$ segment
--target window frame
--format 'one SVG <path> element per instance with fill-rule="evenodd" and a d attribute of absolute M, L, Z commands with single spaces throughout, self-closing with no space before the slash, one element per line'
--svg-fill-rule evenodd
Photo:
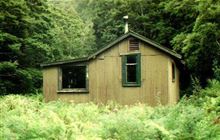
<path fill-rule="evenodd" d="M 172 62 L 171 65 L 171 72 L 172 82 L 175 82 L 176 78 L 176 67 L 174 62 Z"/>
<path fill-rule="evenodd" d="M 57 92 L 60 93 L 89 93 L 89 79 L 88 68 L 88 64 L 86 63 L 82 63 L 84 64 L 73 64 L 63 65 L 59 67 L 58 72 L 58 88 Z M 62 69 L 63 67 L 67 67 L 70 66 L 85 66 L 86 68 L 86 84 L 85 86 L 87 87 L 83 88 L 64 88 L 62 87 L 63 77 Z"/>
<path fill-rule="evenodd" d="M 122 68 L 122 86 L 125 87 L 141 87 L 141 54 L 139 53 L 133 53 L 135 54 L 130 54 L 122 55 L 122 66 L 121 64 Z M 128 82 L 127 79 L 127 58 L 128 56 L 132 56 L 132 55 L 136 56 L 136 74 L 135 72 L 136 76 L 136 82 Z"/>

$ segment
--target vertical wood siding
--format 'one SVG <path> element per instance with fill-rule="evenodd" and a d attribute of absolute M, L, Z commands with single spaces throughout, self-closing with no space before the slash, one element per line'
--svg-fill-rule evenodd
<path fill-rule="evenodd" d="M 48 69 L 44 69 L 44 92 L 46 101 L 54 100 L 58 98 L 67 101 L 72 100 L 75 102 L 85 102 L 92 101 L 96 103 L 106 103 L 112 100 L 117 102 L 121 104 L 134 104 L 139 102 L 148 104 L 152 106 L 155 106 L 160 104 L 164 105 L 170 103 L 174 103 L 177 101 L 179 92 L 178 81 L 178 75 L 176 78 L 177 83 L 170 83 L 171 74 L 170 69 L 171 58 L 165 54 L 146 44 L 140 43 L 141 63 L 141 87 L 123 87 L 122 84 L 121 58 L 121 54 L 130 52 L 128 46 L 128 40 L 124 40 L 115 46 L 106 51 L 98 56 L 93 60 L 90 61 L 89 66 L 89 94 L 76 94 L 78 93 L 58 94 L 56 93 L 58 82 L 55 77 L 58 77 L 58 71 L 56 67 Z"/>
<path fill-rule="evenodd" d="M 56 100 L 57 98 L 58 81 L 58 71 L 57 67 L 49 67 L 51 68 L 47 68 L 43 70 L 43 90 L 45 101 L 49 101 Z"/>

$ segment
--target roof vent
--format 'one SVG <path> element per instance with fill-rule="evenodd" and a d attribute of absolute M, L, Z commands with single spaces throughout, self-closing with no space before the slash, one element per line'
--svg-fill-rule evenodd
<path fill-rule="evenodd" d="M 128 15 L 124 16 L 123 18 L 125 22 L 125 33 L 127 33 L 129 29 L 128 28 Z"/>
<path fill-rule="evenodd" d="M 130 38 L 129 41 L 129 50 L 132 51 L 139 50 L 139 40 L 138 40 L 134 38 Z"/>

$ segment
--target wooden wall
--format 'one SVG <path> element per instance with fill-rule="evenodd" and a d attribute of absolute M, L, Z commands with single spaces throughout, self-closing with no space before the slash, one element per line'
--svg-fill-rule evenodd
<path fill-rule="evenodd" d="M 58 68 L 54 68 L 44 69 L 44 92 L 46 100 L 47 101 L 58 99 L 67 101 L 71 100 L 75 102 L 85 102 L 92 101 L 96 103 L 106 103 L 112 100 L 122 104 L 146 103 L 152 106 L 155 106 L 161 104 L 165 104 L 177 102 L 176 101 L 178 93 L 178 83 L 174 84 L 170 83 L 170 61 L 171 61 L 170 57 L 165 54 L 146 44 L 140 42 L 141 64 L 141 87 L 122 87 L 121 60 L 121 55 L 127 53 L 132 53 L 128 51 L 128 40 L 125 40 L 101 54 L 94 59 L 90 61 L 89 66 L 89 94 L 75 93 L 61 93 L 57 94 L 57 89 L 58 81 L 54 79 L 58 78 Z M 167 92 L 173 92 L 173 95 Z"/>
<path fill-rule="evenodd" d="M 49 101 L 56 100 L 57 98 L 58 80 L 58 71 L 57 67 L 51 67 L 49 68 L 44 68 L 43 73 L 43 90 L 45 101 Z"/>

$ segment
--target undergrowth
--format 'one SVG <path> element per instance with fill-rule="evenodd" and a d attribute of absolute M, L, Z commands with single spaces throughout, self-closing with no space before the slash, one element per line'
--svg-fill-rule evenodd
<path fill-rule="evenodd" d="M 110 103 L 106 105 L 98 105 L 91 103 L 76 104 L 72 103 L 66 103 L 59 101 L 44 103 L 41 95 L 33 96 L 8 95 L 0 98 L 0 139 L 7 140 L 26 140 L 30 139 L 51 140 L 91 140 L 107 139 L 110 140 L 138 140 L 149 139 L 180 140 L 208 140 L 220 140 L 220 82 L 212 80 L 207 88 L 199 91 L 199 93 L 189 98 L 183 98 L 177 105 L 169 106 L 161 106 L 153 108 L 143 104 L 138 104 L 131 106 L 122 106 L 114 103 Z"/>

